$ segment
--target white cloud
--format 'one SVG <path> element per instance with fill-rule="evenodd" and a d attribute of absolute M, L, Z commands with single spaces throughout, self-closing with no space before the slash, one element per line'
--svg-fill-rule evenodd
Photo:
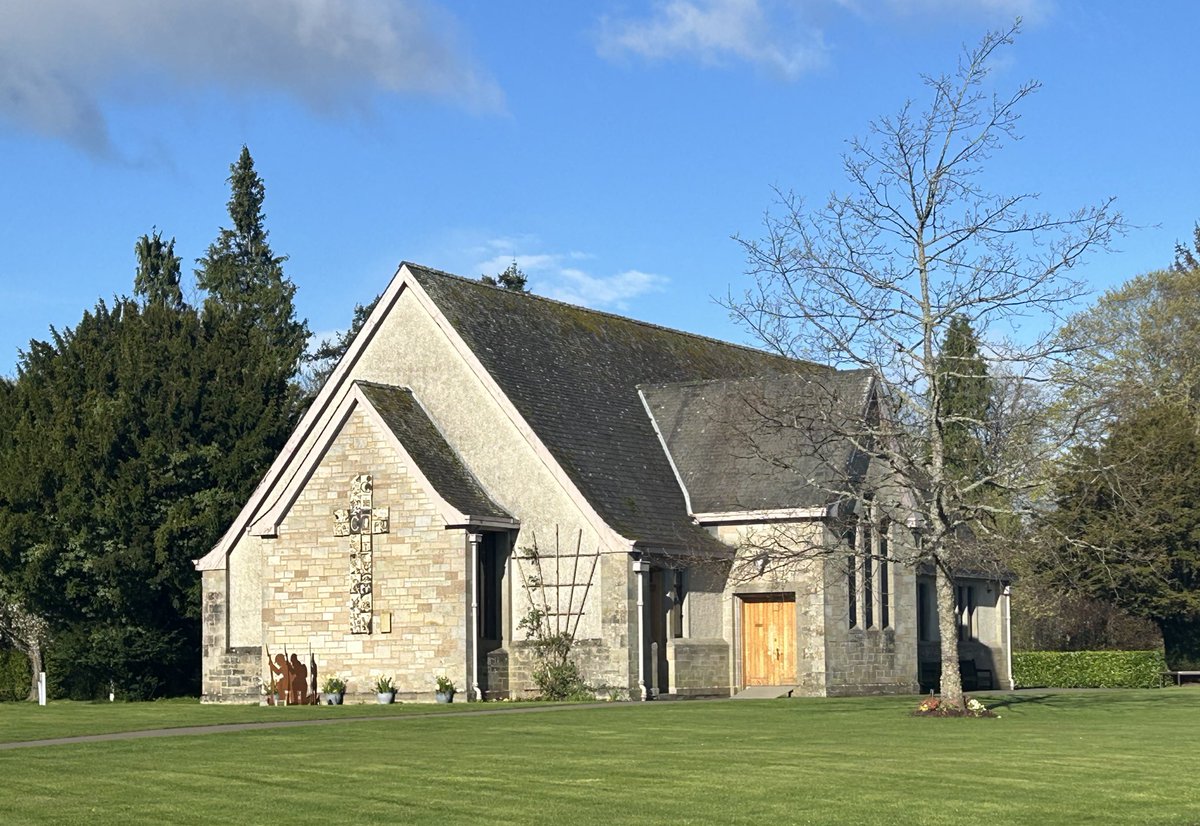
<path fill-rule="evenodd" d="M 784 26 L 757 0 L 666 0 L 656 4 L 656 13 L 650 19 L 617 21 L 609 19 L 602 21 L 601 52 L 611 55 L 627 52 L 652 60 L 657 60 L 681 56 L 693 58 L 704 64 L 719 65 L 731 58 L 759 65 L 792 80 L 826 62 L 826 50 L 819 29 L 792 25 Z"/>
<path fill-rule="evenodd" d="M 973 14 L 996 18 L 1001 21 L 1010 20 L 1019 16 L 1028 21 L 1037 21 L 1049 14 L 1053 5 L 1053 0 L 886 0 L 886 4 L 893 13 L 912 15 L 952 15 L 960 17 Z M 843 0 L 850 7 L 862 7 L 861 0 Z"/>
<path fill-rule="evenodd" d="M 653 13 L 646 18 L 602 19 L 598 51 L 611 58 L 629 54 L 653 61 L 680 58 L 718 67 L 732 61 L 753 64 L 791 81 L 828 63 L 831 54 L 824 35 L 824 25 L 833 22 L 839 11 L 865 21 L 886 25 L 890 17 L 918 17 L 930 19 L 932 25 L 949 18 L 981 18 L 1000 26 L 1020 16 L 1033 23 L 1049 15 L 1055 0 L 656 0 Z"/>
<path fill-rule="evenodd" d="M 379 93 L 428 96 L 482 109 L 503 107 L 502 91 L 461 54 L 451 17 L 420 0 L 204 0 L 200 2 L 168 2 L 164 0 L 0 0 L 0 118 L 23 130 L 68 141 L 98 154 L 112 151 L 104 110 L 114 97 L 137 98 L 157 94 L 169 98 L 195 88 L 217 88 L 231 94 L 283 93 L 320 112 L 366 109 Z"/>
<path fill-rule="evenodd" d="M 666 277 L 633 269 L 624 270 L 611 275 L 594 275 L 580 268 L 580 262 L 592 259 L 591 255 L 582 252 L 552 253 L 542 252 L 518 254 L 513 250 L 539 245 L 531 235 L 519 239 L 499 238 L 488 240 L 475 251 L 490 255 L 471 267 L 470 272 L 494 276 L 506 269 L 514 260 L 529 279 L 529 286 L 533 292 L 551 298 L 596 309 L 627 310 L 630 301 L 643 295 L 664 291 L 670 280 Z"/>
<path fill-rule="evenodd" d="M 571 303 L 601 309 L 627 309 L 629 301 L 645 294 L 664 291 L 668 282 L 666 277 L 631 269 L 608 276 L 596 277 L 575 268 L 559 269 L 557 275 L 542 292 L 549 297 Z"/>

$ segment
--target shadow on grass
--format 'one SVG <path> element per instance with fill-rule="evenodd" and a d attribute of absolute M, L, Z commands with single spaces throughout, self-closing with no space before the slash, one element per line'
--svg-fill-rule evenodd
<path fill-rule="evenodd" d="M 1133 708 L 1144 708 L 1166 702 L 1173 702 L 1182 698 L 1177 693 L 1162 689 L 1106 689 L 1060 690 L 1048 689 L 1029 689 L 1015 693 L 988 696 L 986 692 L 979 692 L 980 697 L 987 697 L 987 704 L 990 709 L 1011 708 L 1028 705 L 1077 710 L 1117 705 L 1124 711 Z"/>

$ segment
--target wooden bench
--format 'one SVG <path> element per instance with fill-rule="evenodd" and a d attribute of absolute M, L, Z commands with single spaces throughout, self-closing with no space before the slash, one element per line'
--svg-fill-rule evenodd
<path fill-rule="evenodd" d="M 977 667 L 974 660 L 959 660 L 959 667 L 963 691 L 994 690 L 993 670 Z M 983 683 L 983 679 L 986 675 L 986 687 Z"/>
<path fill-rule="evenodd" d="M 1171 670 L 1163 672 L 1163 676 L 1167 678 L 1173 677 L 1178 685 L 1182 685 L 1186 677 L 1187 681 L 1200 680 L 1200 671 L 1194 670 L 1183 670 L 1179 671 Z"/>

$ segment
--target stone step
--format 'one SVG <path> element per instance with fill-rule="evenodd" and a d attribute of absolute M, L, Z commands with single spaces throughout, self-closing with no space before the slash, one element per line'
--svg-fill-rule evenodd
<path fill-rule="evenodd" d="M 742 689 L 734 696 L 734 699 L 772 699 L 792 696 L 793 691 L 797 689 L 799 685 L 780 685 L 776 686 L 749 686 Z"/>

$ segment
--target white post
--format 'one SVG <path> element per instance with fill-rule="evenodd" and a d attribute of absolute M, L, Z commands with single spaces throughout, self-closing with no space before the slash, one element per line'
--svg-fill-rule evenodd
<path fill-rule="evenodd" d="M 472 654 L 471 665 L 471 696 L 473 700 L 480 702 L 483 698 L 478 676 L 479 656 L 478 651 L 480 636 L 478 609 L 478 599 L 479 583 L 478 578 L 479 546 L 483 538 L 481 533 L 470 533 L 468 537 L 471 550 L 471 618 L 472 638 L 469 643 Z"/>
<path fill-rule="evenodd" d="M 38 683 L 38 700 L 39 706 L 45 706 L 47 702 L 46 677 L 46 673 L 44 671 L 39 672 Z"/>
<path fill-rule="evenodd" d="M 1004 636 L 1007 665 L 1007 671 L 1010 689 L 1015 691 L 1016 685 L 1012 665 L 1012 643 L 1011 620 L 1011 585 L 1005 585 L 1002 591 L 1004 602 Z"/>
<path fill-rule="evenodd" d="M 651 569 L 650 564 L 644 560 L 638 559 L 633 562 L 633 571 L 638 577 L 637 600 L 637 628 L 638 650 L 638 684 L 642 701 L 650 699 L 645 677 L 646 655 L 646 643 L 644 630 L 644 617 L 646 578 Z"/>

